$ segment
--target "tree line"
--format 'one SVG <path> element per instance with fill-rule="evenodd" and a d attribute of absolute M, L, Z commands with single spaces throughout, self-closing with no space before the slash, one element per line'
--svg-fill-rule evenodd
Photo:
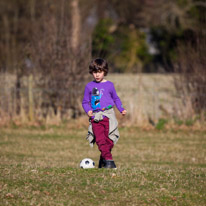
<path fill-rule="evenodd" d="M 205 67 L 206 62 L 204 54 L 206 46 L 205 35 L 206 5 L 204 1 L 196 0 L 158 0 L 154 1 L 148 0 L 127 1 L 119 0 L 100 0 L 96 1 L 72 0 L 44 0 L 40 1 L 34 0 L 14 0 L 10 1 L 2 0 L 0 4 L 0 67 L 1 75 L 10 74 L 15 75 L 15 115 L 21 114 L 22 106 L 22 97 L 21 90 L 24 86 L 23 79 L 28 78 L 27 87 L 32 84 L 39 88 L 43 88 L 42 92 L 43 100 L 39 107 L 45 109 L 51 107 L 56 115 L 58 108 L 65 108 L 59 112 L 63 114 L 68 109 L 72 111 L 70 115 L 74 118 L 82 114 L 80 92 L 88 79 L 87 68 L 91 59 L 99 56 L 107 59 L 110 63 L 113 72 L 177 72 L 181 74 L 180 79 L 185 83 L 180 85 L 178 79 L 176 85 L 181 94 L 196 93 L 190 98 L 195 112 L 199 112 L 200 108 L 205 108 L 204 86 L 206 82 Z M 31 105 L 26 109 L 34 113 L 35 107 Z M 31 114 L 30 119 L 34 119 Z"/>

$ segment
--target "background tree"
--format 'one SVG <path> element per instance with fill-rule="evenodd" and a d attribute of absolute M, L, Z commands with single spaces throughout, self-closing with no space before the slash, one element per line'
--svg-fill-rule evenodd
<path fill-rule="evenodd" d="M 32 0 L 15 0 L 11 1 L 1 0 L 0 5 L 0 70 L 2 74 L 12 74 L 15 78 L 15 104 L 14 108 L 15 112 L 10 112 L 11 116 L 15 114 L 19 115 L 24 110 L 28 113 L 33 106 L 34 113 L 40 110 L 42 116 L 47 116 L 48 112 L 52 107 L 53 114 L 60 115 L 63 119 L 65 115 L 75 117 L 82 113 L 81 104 L 81 98 L 79 94 L 83 92 L 84 83 L 88 76 L 85 69 L 89 59 L 99 56 L 107 59 L 115 72 L 168 72 L 181 71 L 175 69 L 177 65 L 181 65 L 178 51 L 182 48 L 200 48 L 197 43 L 202 41 L 205 33 L 205 5 L 204 1 L 196 0 L 180 0 L 170 1 L 159 0 L 155 1 L 147 0 L 140 0 L 136 1 L 130 0 L 126 2 L 122 0 L 109 0 L 96 1 L 92 0 L 88 2 L 81 0 L 69 0 L 52 1 L 44 0 L 40 1 Z M 22 100 L 26 94 L 20 93 L 29 86 L 34 85 L 41 89 L 42 93 L 37 95 L 42 96 L 41 101 L 34 102 L 32 107 L 25 106 Z M 29 102 L 32 102 L 32 96 L 33 92 L 29 92 Z M 151 47 L 156 52 L 151 52 Z M 25 83 L 25 77 L 29 80 Z M 6 105 L 3 110 L 7 110 Z M 203 65 L 205 65 L 203 58 Z"/>
<path fill-rule="evenodd" d="M 34 103 L 36 110 L 38 108 L 45 112 L 41 115 L 46 116 L 50 107 L 56 115 L 59 111 L 62 116 L 69 112 L 71 116 L 75 117 L 82 112 L 80 104 L 81 103 L 79 95 L 82 91 L 84 82 L 88 76 L 85 70 L 85 65 L 88 65 L 88 60 L 91 59 L 91 50 L 90 41 L 85 41 L 89 32 L 82 35 L 83 25 L 86 24 L 80 15 L 89 16 L 90 10 L 84 8 L 85 4 L 76 0 L 72 1 L 49 1 L 45 0 L 38 2 L 34 0 L 30 0 L 26 2 L 22 0 L 10 1 L 12 2 L 1 1 L 1 13 L 0 18 L 1 30 L 0 45 L 1 51 L 6 51 L 0 55 L 0 66 L 1 72 L 9 72 L 16 75 L 16 96 L 19 101 L 17 108 L 17 116 L 23 110 L 28 110 L 21 105 L 23 95 L 19 92 L 26 86 L 23 82 L 24 76 L 34 75 L 34 84 L 42 89 L 42 100 Z"/>

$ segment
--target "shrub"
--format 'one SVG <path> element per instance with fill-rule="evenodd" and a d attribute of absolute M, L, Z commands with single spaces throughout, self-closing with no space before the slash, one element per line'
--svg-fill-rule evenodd
<path fill-rule="evenodd" d="M 161 130 L 165 128 L 165 125 L 169 122 L 165 119 L 161 118 L 158 120 L 158 122 L 155 127 L 156 129 Z"/>

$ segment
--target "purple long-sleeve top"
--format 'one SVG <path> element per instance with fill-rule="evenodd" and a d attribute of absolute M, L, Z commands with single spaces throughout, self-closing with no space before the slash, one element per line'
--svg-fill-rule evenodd
<path fill-rule="evenodd" d="M 85 88 L 84 95 L 82 103 L 83 108 L 86 113 L 91 110 L 94 111 L 103 111 L 112 107 L 113 107 L 115 104 L 117 108 L 121 113 L 124 109 L 122 103 L 116 92 L 115 88 L 113 83 L 109 81 L 103 82 L 98 82 L 92 81 L 87 84 Z"/>

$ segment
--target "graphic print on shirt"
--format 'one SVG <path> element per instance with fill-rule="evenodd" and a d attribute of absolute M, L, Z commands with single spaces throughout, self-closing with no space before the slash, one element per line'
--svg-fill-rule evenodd
<path fill-rule="evenodd" d="M 103 90 L 105 89 L 100 89 L 100 92 L 97 88 L 93 88 L 92 90 L 91 105 L 93 110 L 96 110 L 97 108 L 101 108 L 100 101 L 101 98 L 103 94 Z"/>

